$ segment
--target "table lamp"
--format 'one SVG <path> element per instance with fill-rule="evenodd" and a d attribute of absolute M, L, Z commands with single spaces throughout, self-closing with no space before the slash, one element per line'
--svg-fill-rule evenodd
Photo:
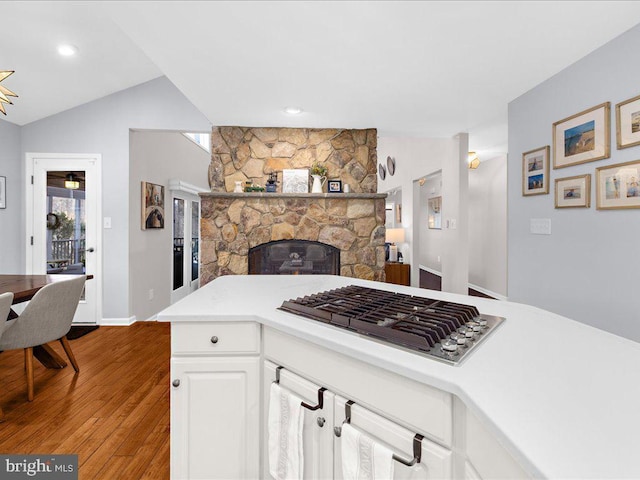
<path fill-rule="evenodd" d="M 389 261 L 394 262 L 398 262 L 398 249 L 396 243 L 401 243 L 405 242 L 405 232 L 404 228 L 393 228 L 391 229 L 386 229 L 386 234 L 385 241 L 390 243 L 389 252 Z"/>

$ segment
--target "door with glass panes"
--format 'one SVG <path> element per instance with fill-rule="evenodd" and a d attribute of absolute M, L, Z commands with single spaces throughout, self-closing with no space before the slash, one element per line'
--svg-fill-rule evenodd
<path fill-rule="evenodd" d="M 173 190 L 172 195 L 172 227 L 173 231 L 172 256 L 172 277 L 171 304 L 199 288 L 199 232 L 200 202 L 197 196 L 186 192 Z"/>

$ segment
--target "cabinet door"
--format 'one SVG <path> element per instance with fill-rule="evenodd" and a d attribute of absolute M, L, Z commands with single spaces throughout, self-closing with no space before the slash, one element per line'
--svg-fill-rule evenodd
<path fill-rule="evenodd" d="M 317 480 L 333 478 L 333 418 L 334 394 L 326 389 L 323 393 L 323 408 L 316 410 L 304 409 L 303 446 L 304 478 Z M 280 369 L 280 385 L 290 391 L 310 405 L 314 406 L 318 404 L 318 390 L 322 387 L 297 375 L 286 369 Z M 276 377 L 276 365 L 266 360 L 264 368 L 264 411 L 263 420 L 264 432 L 263 459 L 263 479 L 273 479 L 269 472 L 268 437 L 268 420 L 270 389 Z"/>
<path fill-rule="evenodd" d="M 395 454 L 407 460 L 413 459 L 413 439 L 416 433 L 405 428 L 379 414 L 373 412 L 355 403 L 351 408 L 351 425 L 370 437 L 376 442 L 380 443 L 391 449 Z M 394 463 L 394 480 L 452 479 L 452 451 L 426 439 L 422 439 L 422 462 L 411 467 L 406 466 L 399 462 Z M 334 424 L 342 425 L 345 418 L 345 399 L 336 394 L 335 399 Z M 340 438 L 335 436 L 335 460 L 334 464 L 335 478 L 342 480 L 342 462 Z"/>
<path fill-rule="evenodd" d="M 213 358 L 171 359 L 171 479 L 254 479 L 259 477 L 259 450 L 260 446 L 259 411 L 259 357 L 219 357 Z"/>

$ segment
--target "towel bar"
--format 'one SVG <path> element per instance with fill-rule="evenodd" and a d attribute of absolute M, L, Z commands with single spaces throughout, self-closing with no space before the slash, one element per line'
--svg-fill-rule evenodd
<path fill-rule="evenodd" d="M 302 401 L 300 405 L 309 410 L 314 411 L 319 409 L 323 409 L 324 391 L 326 391 L 326 388 L 323 387 L 319 388 L 317 393 L 318 395 L 318 401 L 317 405 L 310 405 Z M 279 366 L 276 369 L 276 378 L 275 383 L 278 384 L 280 383 L 280 371 L 285 367 Z"/>
<path fill-rule="evenodd" d="M 423 435 L 416 433 L 413 440 L 413 452 L 414 456 L 411 460 L 407 460 L 395 454 L 392 454 L 392 459 L 407 466 L 412 466 L 421 462 L 422 446 Z M 351 406 L 356 402 L 350 400 L 345 403 L 345 419 L 343 423 L 351 424 Z M 334 433 L 337 437 L 341 437 L 341 427 L 334 427 Z"/>

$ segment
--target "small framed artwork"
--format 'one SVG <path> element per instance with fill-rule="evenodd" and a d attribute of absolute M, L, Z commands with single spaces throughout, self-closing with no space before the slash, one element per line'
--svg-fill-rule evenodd
<path fill-rule="evenodd" d="M 441 229 L 441 209 L 442 197 L 441 196 L 428 199 L 428 229 Z"/>
<path fill-rule="evenodd" d="M 283 174 L 282 193 L 309 193 L 309 169 L 283 169 Z"/>
<path fill-rule="evenodd" d="M 619 149 L 640 145 L 640 96 L 635 97 L 627 100 L 616 105 L 616 125 L 617 147 Z"/>
<path fill-rule="evenodd" d="M 617 209 L 640 208 L 640 160 L 605 166 L 596 169 L 596 207 L 599 210 L 610 209 Z"/>
<path fill-rule="evenodd" d="M 526 152 L 522 154 L 523 160 L 523 181 L 522 186 L 523 196 L 545 194 L 549 194 L 549 160 L 550 146 L 545 146 L 540 148 Z"/>
<path fill-rule="evenodd" d="M 342 191 L 342 181 L 340 180 L 329 180 L 328 183 L 328 193 L 341 193 Z"/>
<path fill-rule="evenodd" d="M 588 162 L 609 158 L 610 154 L 610 102 L 606 102 L 554 123 L 553 128 L 553 168 L 557 169 Z"/>
<path fill-rule="evenodd" d="M 591 187 L 591 174 L 555 179 L 555 208 L 590 208 Z"/>
<path fill-rule="evenodd" d="M 163 229 L 164 227 L 165 214 L 164 197 L 164 186 L 142 181 L 142 224 L 141 226 L 143 230 L 150 229 Z"/>
<path fill-rule="evenodd" d="M 0 176 L 0 209 L 5 209 L 6 207 L 6 177 L 4 176 Z"/>

